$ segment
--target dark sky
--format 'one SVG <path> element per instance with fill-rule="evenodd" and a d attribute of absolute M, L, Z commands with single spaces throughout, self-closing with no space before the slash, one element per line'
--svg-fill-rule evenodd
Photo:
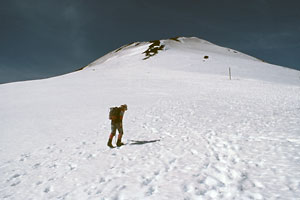
<path fill-rule="evenodd" d="M 9 82 L 45 78 L 71 72 L 88 64 L 109 52 L 131 42 L 164 39 L 179 36 L 195 36 L 209 41 L 216 44 L 238 50 L 271 63 L 289 67 L 300 70 L 300 1 L 295 0 L 179 0 L 53 0 L 0 0 L 0 84 Z"/>

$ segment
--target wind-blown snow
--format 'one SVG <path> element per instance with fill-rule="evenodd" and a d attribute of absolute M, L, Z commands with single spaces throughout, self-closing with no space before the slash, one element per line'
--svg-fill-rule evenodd
<path fill-rule="evenodd" d="M 197 38 L 177 38 L 172 40 L 161 40 L 159 45 L 163 45 L 155 54 L 144 60 L 145 54 L 153 42 L 133 43 L 110 53 L 77 72 L 49 79 L 0 85 L 0 199 L 7 199 L 299 199 L 300 192 L 300 72 L 265 63 L 257 59 L 233 50 L 221 47 Z M 124 117 L 124 141 L 126 145 L 119 148 L 109 149 L 106 144 L 110 131 L 108 116 L 109 107 L 125 104 L 129 105 Z M 229 66 L 232 72 L 232 81 L 228 76 Z"/>

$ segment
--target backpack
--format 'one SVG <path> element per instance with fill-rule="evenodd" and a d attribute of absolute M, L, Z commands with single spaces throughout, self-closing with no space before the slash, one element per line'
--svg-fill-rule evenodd
<path fill-rule="evenodd" d="M 110 107 L 109 118 L 110 120 L 114 120 L 119 119 L 120 115 L 120 113 L 121 109 L 118 107 L 112 107 L 111 109 Z"/>

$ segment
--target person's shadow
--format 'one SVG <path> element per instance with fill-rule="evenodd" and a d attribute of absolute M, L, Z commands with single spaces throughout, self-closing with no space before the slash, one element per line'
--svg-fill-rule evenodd
<path fill-rule="evenodd" d="M 160 141 L 159 139 L 157 140 L 152 140 L 144 141 L 130 140 L 129 146 L 130 145 L 141 145 L 145 144 L 152 143 Z"/>

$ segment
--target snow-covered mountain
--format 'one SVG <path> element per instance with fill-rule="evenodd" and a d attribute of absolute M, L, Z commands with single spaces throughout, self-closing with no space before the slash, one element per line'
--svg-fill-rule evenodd
<path fill-rule="evenodd" d="M 0 85 L 0 199 L 6 199 L 297 199 L 300 195 L 300 97 L 300 72 L 295 70 L 273 65 L 231 49 L 218 46 L 198 38 L 187 38 L 182 37 L 148 42 L 138 42 L 126 45 L 106 55 L 78 71 L 62 76 L 41 80 L 4 84 Z M 124 141 L 127 145 L 110 150 L 106 145 L 110 130 L 108 115 L 109 107 L 125 104 L 129 106 L 124 118 Z M 229 77 L 229 68 L 231 72 L 231 81 Z"/>

